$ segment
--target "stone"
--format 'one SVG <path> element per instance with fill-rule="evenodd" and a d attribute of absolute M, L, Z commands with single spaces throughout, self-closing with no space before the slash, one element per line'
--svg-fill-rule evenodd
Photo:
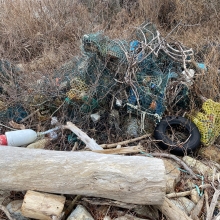
<path fill-rule="evenodd" d="M 82 205 L 78 205 L 76 208 L 70 215 L 67 219 L 68 220 L 94 220 L 94 219 L 91 215 Z"/>
<path fill-rule="evenodd" d="M 11 202 L 7 205 L 7 208 L 11 215 L 11 217 L 16 219 L 17 220 L 29 220 L 29 218 L 27 218 L 22 215 L 21 208 L 23 201 L 24 200 L 15 200 Z"/>
<path fill-rule="evenodd" d="M 213 146 L 204 147 L 199 150 L 199 155 L 201 155 L 203 157 L 216 162 L 220 164 L 220 148 L 217 147 L 213 145 Z"/>
<path fill-rule="evenodd" d="M 170 199 L 170 201 L 171 201 L 179 208 L 187 214 L 189 215 L 192 210 L 195 206 L 195 204 L 190 200 L 185 197 L 180 197 L 178 198 L 174 200 L 175 199 Z"/>
<path fill-rule="evenodd" d="M 180 181 L 180 174 L 181 174 L 179 169 L 177 168 L 179 167 L 175 162 L 171 162 L 171 160 L 166 159 L 162 159 L 164 162 L 166 173 L 165 177 L 166 179 L 166 192 L 167 194 L 170 193 L 174 192 L 175 190 L 176 183 Z"/>

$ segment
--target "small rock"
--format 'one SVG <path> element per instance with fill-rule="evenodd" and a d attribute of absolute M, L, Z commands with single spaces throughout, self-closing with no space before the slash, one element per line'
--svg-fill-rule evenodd
<path fill-rule="evenodd" d="M 17 220 L 29 220 L 29 218 L 24 217 L 21 212 L 21 208 L 23 201 L 24 200 L 15 200 L 11 202 L 7 205 L 7 208 L 11 215 L 11 217 L 16 219 Z"/>
<path fill-rule="evenodd" d="M 105 220 L 113 220 L 108 216 L 106 216 L 102 219 Z"/>
<path fill-rule="evenodd" d="M 67 220 L 94 220 L 94 219 L 91 215 L 82 205 L 78 205 L 75 210 L 71 213 Z"/>
<path fill-rule="evenodd" d="M 183 159 L 184 162 L 196 172 L 201 174 L 204 175 L 209 175 L 211 174 L 212 176 L 212 170 L 207 166 L 201 162 L 193 158 L 188 156 L 184 156 Z"/>
<path fill-rule="evenodd" d="M 167 194 L 175 191 L 175 189 L 176 183 L 180 181 L 180 173 L 181 175 L 179 168 L 178 170 L 178 165 L 175 163 L 174 165 L 170 160 L 166 159 L 163 159 L 165 167 L 166 173 L 165 177 L 166 179 L 166 192 Z"/>
<path fill-rule="evenodd" d="M 195 206 L 195 204 L 190 200 L 185 197 L 180 197 L 178 198 L 174 200 L 175 199 L 170 199 L 170 201 L 171 201 L 179 208 L 187 214 L 191 214 L 190 213 Z"/>

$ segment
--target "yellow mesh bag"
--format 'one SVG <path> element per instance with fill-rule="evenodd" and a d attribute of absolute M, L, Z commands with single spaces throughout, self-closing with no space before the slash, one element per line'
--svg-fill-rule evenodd
<path fill-rule="evenodd" d="M 210 99 L 207 100 L 207 101 L 203 103 L 202 110 L 202 112 L 198 112 L 195 116 L 192 117 L 192 121 L 195 123 L 199 130 L 201 135 L 201 141 L 204 145 L 208 145 L 212 144 L 219 135 L 220 131 L 220 103 L 215 102 Z"/>
<path fill-rule="evenodd" d="M 80 78 L 76 77 L 74 77 L 71 81 L 70 83 L 71 89 L 66 93 L 68 98 L 72 100 L 81 100 L 84 95 L 85 97 L 85 95 L 89 89 L 88 85 L 82 80 Z"/>

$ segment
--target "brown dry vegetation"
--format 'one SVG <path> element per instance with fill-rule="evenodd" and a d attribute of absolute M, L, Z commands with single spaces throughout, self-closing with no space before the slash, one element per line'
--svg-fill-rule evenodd
<path fill-rule="evenodd" d="M 24 83 L 34 79 L 32 72 L 36 75 L 41 71 L 50 73 L 62 64 L 77 55 L 80 55 L 80 40 L 83 34 L 99 31 L 102 31 L 111 38 L 129 39 L 131 31 L 142 23 L 147 20 L 152 21 L 157 27 L 164 37 L 166 36 L 182 43 L 188 47 L 192 47 L 196 53 L 195 57 L 198 62 L 205 62 L 209 69 L 207 73 L 198 76 L 194 85 L 194 93 L 220 102 L 220 77 L 218 71 L 220 68 L 220 0 L 116 0 L 39 0 L 0 0 L 0 59 L 6 59 L 16 64 L 21 64 L 24 68 Z M 0 218 L 3 218 L 0 212 Z"/>
<path fill-rule="evenodd" d="M 22 63 L 26 65 L 28 72 L 36 70 L 51 69 L 58 67 L 64 62 L 76 55 L 80 53 L 79 47 L 81 38 L 83 34 L 98 31 L 102 31 L 110 37 L 115 38 L 128 39 L 131 31 L 146 20 L 152 21 L 163 34 L 181 42 L 187 46 L 193 48 L 198 55 L 196 58 L 200 61 L 204 61 L 210 68 L 210 77 L 205 76 L 205 83 L 202 76 L 198 82 L 202 87 L 201 93 L 208 98 L 216 98 L 217 92 L 219 94 L 217 69 L 219 68 L 220 16 L 220 2 L 217 0 L 203 1 L 187 0 L 157 0 L 153 1 L 147 0 L 108 0 L 104 1 L 98 0 L 79 0 L 73 1 L 65 0 L 61 1 L 55 0 L 8 0 L 6 1 L 2 0 L 0 10 L 0 57 L 18 63 Z M 209 86 L 214 84 L 213 88 Z"/>

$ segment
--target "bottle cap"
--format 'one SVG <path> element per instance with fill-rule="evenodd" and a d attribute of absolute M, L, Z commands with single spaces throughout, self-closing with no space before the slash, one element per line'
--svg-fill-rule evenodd
<path fill-rule="evenodd" d="M 7 145 L 7 139 L 5 135 L 0 135 L 0 145 Z"/>

